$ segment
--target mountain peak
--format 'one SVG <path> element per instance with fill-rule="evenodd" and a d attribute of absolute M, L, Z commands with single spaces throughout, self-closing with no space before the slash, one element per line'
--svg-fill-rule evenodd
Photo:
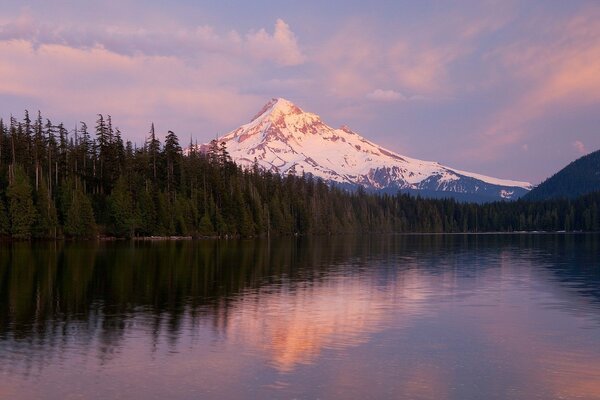
<path fill-rule="evenodd" d="M 361 186 L 377 190 L 412 190 L 420 193 L 437 192 L 480 195 L 490 199 L 515 198 L 528 191 L 529 183 L 497 179 L 450 168 L 435 162 L 412 159 L 386 149 L 366 139 L 346 126 L 336 129 L 327 125 L 314 113 L 304 111 L 286 98 L 274 98 L 267 102 L 252 120 L 218 139 L 226 144 L 229 154 L 239 164 L 245 167 L 258 166 L 262 169 L 281 174 L 310 174 L 333 184 L 346 185 L 350 187 Z"/>
<path fill-rule="evenodd" d="M 301 114 L 305 112 L 290 101 L 284 98 L 272 98 L 269 102 L 265 104 L 262 108 L 252 119 L 252 121 L 256 120 L 264 115 L 279 115 L 288 115 Z"/>

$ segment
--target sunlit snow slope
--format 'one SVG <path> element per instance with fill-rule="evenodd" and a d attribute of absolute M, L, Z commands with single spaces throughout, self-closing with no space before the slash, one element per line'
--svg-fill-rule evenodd
<path fill-rule="evenodd" d="M 512 199 L 520 197 L 531 189 L 530 183 L 495 178 L 449 168 L 436 162 L 418 160 L 397 154 L 373 143 L 345 127 L 335 129 L 323 123 L 318 115 L 304 111 L 289 101 L 281 98 L 271 100 L 250 122 L 219 138 L 219 143 L 224 142 L 233 160 L 244 167 L 249 167 L 256 163 L 263 169 L 282 174 L 311 174 L 328 182 L 350 187 L 360 185 L 368 189 L 395 192 L 399 189 L 426 196 L 466 198 L 473 195 L 479 200 Z"/>

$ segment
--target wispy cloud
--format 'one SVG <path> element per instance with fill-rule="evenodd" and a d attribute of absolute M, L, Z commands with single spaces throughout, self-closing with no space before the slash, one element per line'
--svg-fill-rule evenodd
<path fill-rule="evenodd" d="M 577 140 L 572 143 L 573 147 L 580 155 L 584 155 L 588 153 L 588 152 L 584 144 L 584 143 L 579 140 Z"/>
<path fill-rule="evenodd" d="M 252 56 L 267 60 L 271 59 L 282 65 L 289 66 L 301 64 L 307 59 L 299 48 L 295 34 L 291 30 L 288 24 L 281 19 L 277 19 L 275 26 L 274 33 L 271 35 L 263 29 L 247 34 L 245 47 Z"/>
<path fill-rule="evenodd" d="M 263 99 L 259 97 L 239 93 L 237 88 L 223 84 L 223 80 L 232 76 L 242 78 L 248 74 L 243 67 L 219 58 L 204 61 L 200 66 L 190 66 L 178 58 L 137 55 L 128 56 L 115 53 L 103 48 L 80 49 L 61 45 L 43 45 L 35 50 L 29 42 L 22 41 L 0 42 L 0 52 L 5 56 L 0 61 L 0 95 L 16 95 L 27 96 L 32 99 L 30 107 L 39 108 L 51 116 L 70 116 L 76 121 L 88 116 L 92 118 L 99 112 L 112 114 L 119 125 L 126 128 L 129 137 L 140 139 L 150 121 L 155 120 L 161 126 L 180 132 L 190 133 L 185 127 L 195 126 L 194 134 L 202 133 L 203 128 L 230 125 L 232 119 L 245 119 Z M 205 132 L 209 138 L 215 132 Z"/>
<path fill-rule="evenodd" d="M 138 0 L 102 2 L 90 8 L 67 1 L 46 2 L 35 0 L 19 14 L 10 14 L 21 7 L 19 0 L 10 0 L 0 20 L 0 107 L 5 115 L 39 108 L 50 117 L 68 122 L 94 117 L 97 112 L 111 113 L 126 135 L 136 140 L 146 133 L 149 121 L 182 134 L 192 133 L 203 141 L 247 121 L 270 97 L 283 96 L 320 115 L 332 125 L 348 124 L 368 137 L 414 157 L 432 159 L 465 169 L 527 180 L 542 179 L 579 151 L 572 144 L 579 140 L 587 151 L 600 147 L 596 113 L 600 101 L 600 8 L 595 3 L 549 0 L 542 5 L 511 0 L 438 2 L 435 8 L 419 3 L 378 2 L 341 8 L 268 0 L 257 6 L 242 5 L 243 13 L 231 14 L 222 4 L 148 4 Z"/>
<path fill-rule="evenodd" d="M 225 127 L 233 128 L 238 121 L 246 120 L 265 99 L 260 95 L 244 92 L 247 82 L 265 80 L 261 70 L 266 66 L 279 69 L 304 63 L 305 57 L 289 25 L 281 19 L 276 20 L 273 34 L 262 28 L 242 35 L 233 30 L 223 34 L 208 26 L 167 31 L 156 29 L 92 25 L 86 26 L 53 25 L 34 19 L 27 11 L 18 17 L 0 24 L 0 98 L 10 96 L 30 98 L 28 107 L 38 108 L 51 115 L 71 118 L 76 121 L 100 112 L 111 113 L 130 137 L 140 140 L 151 120 L 162 126 L 184 133 L 211 137 Z M 9 109 L 12 113 L 22 111 Z"/>
<path fill-rule="evenodd" d="M 281 19 L 276 20 L 272 34 L 263 28 L 249 32 L 243 35 L 234 30 L 224 33 L 217 32 L 214 27 L 203 25 L 192 28 L 184 28 L 164 30 L 155 27 L 95 25 L 63 25 L 48 23 L 35 19 L 26 11 L 13 20 L 0 25 L 0 40 L 22 40 L 32 43 L 35 48 L 45 45 L 61 45 L 81 49 L 88 49 L 100 47 L 119 54 L 131 56 L 137 55 L 156 56 L 175 56 L 186 59 L 202 58 L 207 54 L 225 54 L 249 61 L 260 61 L 273 62 L 281 66 L 301 65 L 306 59 L 289 25 Z"/>
<path fill-rule="evenodd" d="M 502 46 L 488 54 L 487 61 L 503 66 L 509 76 L 504 80 L 513 84 L 518 83 L 520 89 L 510 103 L 492 115 L 482 137 L 485 151 L 478 150 L 481 157 L 494 157 L 502 147 L 520 142 L 533 133 L 527 126 L 535 121 L 562 113 L 567 105 L 570 109 L 600 102 L 600 32 L 600 26 L 596 23 L 600 18 L 600 8 L 589 8 L 566 21 L 547 19 L 539 19 L 527 26 L 529 34 L 525 35 L 518 41 Z"/>
<path fill-rule="evenodd" d="M 431 16 L 431 20 L 415 26 L 395 27 L 394 34 L 384 32 L 375 24 L 363 20 L 351 19 L 344 24 L 330 37 L 325 39 L 315 52 L 311 53 L 312 61 L 322 73 L 324 85 L 331 95 L 339 97 L 365 98 L 365 92 L 367 100 L 398 100 L 403 97 L 407 99 L 448 99 L 472 85 L 470 77 L 453 74 L 452 68 L 454 64 L 471 56 L 477 49 L 478 41 L 484 36 L 494 32 L 509 22 L 509 18 L 502 12 L 497 15 L 481 16 L 468 20 L 459 16 Z M 398 94 L 389 93 L 390 89 Z"/>
<path fill-rule="evenodd" d="M 388 102 L 392 102 L 406 99 L 406 96 L 405 96 L 399 92 L 390 89 L 386 90 L 381 89 L 377 89 L 365 95 L 367 98 L 374 101 Z"/>

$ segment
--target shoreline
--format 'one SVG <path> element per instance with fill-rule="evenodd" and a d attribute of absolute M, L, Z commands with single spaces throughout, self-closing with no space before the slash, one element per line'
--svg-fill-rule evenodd
<path fill-rule="evenodd" d="M 249 237 L 243 237 L 235 235 L 213 236 L 188 236 L 177 235 L 175 236 L 140 236 L 125 238 L 110 236 L 99 236 L 91 238 L 40 238 L 16 239 L 9 237 L 0 237 L 0 243 L 23 242 L 49 242 L 53 241 L 74 242 L 115 242 L 119 241 L 150 242 L 177 241 L 195 241 L 218 240 L 243 240 L 268 239 L 268 235 L 261 235 Z M 364 233 L 317 234 L 303 235 L 290 235 L 272 236 L 272 239 L 306 237 L 304 238 L 317 237 L 376 235 L 379 236 L 474 236 L 479 235 L 483 236 L 502 235 L 575 235 L 600 234 L 600 231 L 514 231 L 510 232 L 498 231 L 491 231 L 489 232 L 406 232 L 376 233 L 372 232 Z"/>

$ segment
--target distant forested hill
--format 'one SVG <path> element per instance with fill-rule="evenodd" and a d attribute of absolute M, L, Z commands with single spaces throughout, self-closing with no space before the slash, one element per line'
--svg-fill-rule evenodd
<path fill-rule="evenodd" d="M 524 198 L 528 200 L 541 200 L 559 198 L 575 198 L 582 195 L 596 191 L 600 191 L 600 149 L 574 161 L 528 193 Z"/>

